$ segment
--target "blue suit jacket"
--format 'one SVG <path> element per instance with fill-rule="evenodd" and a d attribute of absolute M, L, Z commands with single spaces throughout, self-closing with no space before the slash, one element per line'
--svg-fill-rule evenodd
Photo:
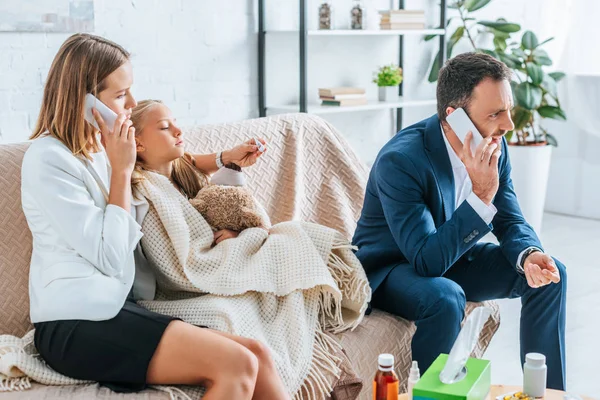
<path fill-rule="evenodd" d="M 515 268 L 519 254 L 529 246 L 542 248 L 539 239 L 529 224 L 525 221 L 517 201 L 511 178 L 511 169 L 506 140 L 502 141 L 502 153 L 499 163 L 499 188 L 493 202 L 498 211 L 491 224 L 487 225 L 465 200 L 455 211 L 455 194 L 452 167 L 442 135 L 439 118 L 435 115 L 401 131 L 384 146 L 373 165 L 367 186 L 363 209 L 352 243 L 358 247 L 356 254 L 364 266 L 372 288 L 374 292 L 392 269 L 399 264 L 410 263 L 421 276 L 440 277 L 483 236 L 492 230 L 498 239 L 504 255 Z"/>

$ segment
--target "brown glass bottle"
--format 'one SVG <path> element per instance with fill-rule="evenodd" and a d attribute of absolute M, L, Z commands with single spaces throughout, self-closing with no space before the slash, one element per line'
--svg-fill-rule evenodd
<path fill-rule="evenodd" d="M 393 368 L 394 362 L 394 357 L 390 354 L 381 354 L 378 358 L 378 370 L 373 381 L 373 400 L 397 400 L 399 391 L 399 380 Z"/>

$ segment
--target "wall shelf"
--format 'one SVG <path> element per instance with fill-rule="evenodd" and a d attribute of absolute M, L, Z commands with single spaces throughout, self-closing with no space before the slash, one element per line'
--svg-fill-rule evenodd
<path fill-rule="evenodd" d="M 399 30 L 311 30 L 307 31 L 307 36 L 383 36 L 428 35 L 445 35 L 445 29 L 431 28 L 433 29 L 421 29 Z M 264 32 L 268 35 L 281 34 L 299 34 L 299 31 L 277 30 Z"/>
<path fill-rule="evenodd" d="M 299 0 L 299 30 L 277 30 L 269 31 L 265 29 L 265 0 L 258 0 L 258 89 L 259 113 L 262 118 L 268 113 L 293 112 L 301 112 L 323 114 L 388 109 L 396 109 L 396 131 L 402 129 L 402 111 L 404 107 L 436 104 L 435 100 L 409 100 L 402 98 L 403 84 L 398 87 L 398 100 L 385 102 L 371 101 L 366 105 L 341 107 L 316 104 L 308 104 L 307 95 L 307 74 L 309 58 L 307 45 L 308 39 L 312 37 L 341 36 L 370 36 L 374 37 L 397 36 L 399 41 L 399 53 L 398 66 L 403 67 L 404 54 L 403 49 L 404 45 L 403 38 L 409 35 L 439 35 L 439 64 L 443 65 L 446 59 L 446 26 L 447 0 L 441 0 L 439 17 L 440 23 L 438 28 L 399 30 L 308 30 L 307 25 L 307 0 Z M 298 103 L 289 105 L 273 105 L 267 106 L 265 60 L 266 37 L 270 35 L 289 35 L 293 38 L 297 37 L 299 49 L 299 72 Z M 398 0 L 398 9 L 404 9 L 405 0 Z"/>
<path fill-rule="evenodd" d="M 366 105 L 350 106 L 330 106 L 318 104 L 308 104 L 306 113 L 317 114 L 327 114 L 375 110 L 390 109 L 394 109 L 417 106 L 436 105 L 436 99 L 426 100 L 410 100 L 400 97 L 394 101 L 379 102 L 381 101 L 369 101 Z M 298 104 L 293 104 L 289 105 L 275 105 L 267 107 L 268 112 L 279 113 L 298 112 L 300 105 Z"/>

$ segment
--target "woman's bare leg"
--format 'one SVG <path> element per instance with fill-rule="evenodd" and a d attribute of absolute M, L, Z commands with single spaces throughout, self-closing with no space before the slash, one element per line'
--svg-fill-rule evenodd
<path fill-rule="evenodd" d="M 255 355 L 258 360 L 258 374 L 254 393 L 253 400 L 286 400 L 290 399 L 281 379 L 276 370 L 275 365 L 268 348 L 259 341 L 216 331 L 212 331 L 218 334 L 238 343 L 242 345 L 251 351 Z"/>
<path fill-rule="evenodd" d="M 150 363 L 147 374 L 147 382 L 151 384 L 176 384 L 203 385 L 208 389 L 203 399 L 208 400 L 236 399 L 249 400 L 253 398 L 259 372 L 259 361 L 256 355 L 243 345 L 211 330 L 201 328 L 177 320 L 170 323 L 165 331 Z"/>

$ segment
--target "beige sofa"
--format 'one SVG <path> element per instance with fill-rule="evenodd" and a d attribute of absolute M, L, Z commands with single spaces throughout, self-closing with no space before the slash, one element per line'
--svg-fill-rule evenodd
<path fill-rule="evenodd" d="M 186 149 L 191 152 L 207 153 L 230 147 L 251 137 L 264 137 L 269 143 L 269 150 L 262 161 L 247 170 L 249 186 L 264 204 L 274 223 L 295 218 L 311 221 L 333 227 L 351 237 L 360 211 L 368 172 L 342 137 L 333 127 L 320 118 L 303 114 L 290 114 L 226 124 L 189 128 L 186 133 Z M 31 236 L 21 209 L 20 196 L 20 170 L 22 158 L 28 143 L 0 145 L 0 217 L 2 221 L 0 231 L 0 334 L 24 335 L 32 326 L 29 320 L 28 283 L 28 269 L 32 245 Z M 340 339 L 351 361 L 355 371 L 365 382 L 360 398 L 366 400 L 371 396 L 371 380 L 376 368 L 376 361 L 378 353 L 389 352 L 396 356 L 396 370 L 405 383 L 411 358 L 410 343 L 415 327 L 413 323 L 380 311 L 374 310 L 355 331 L 341 334 Z M 96 385 L 73 387 L 50 387 L 34 383 L 31 390 L 0 394 L 0 399 L 137 399 L 167 399 L 168 395 L 151 389 L 135 394 L 117 394 Z M 495 303 L 487 303 L 495 310 L 484 331 L 475 351 L 475 356 L 482 356 L 499 324 L 499 312 Z M 340 152 L 326 151 L 333 148 L 343 149 L 341 158 Z M 468 304 L 469 311 L 475 304 Z M 309 167 L 318 164 L 318 169 Z"/>

